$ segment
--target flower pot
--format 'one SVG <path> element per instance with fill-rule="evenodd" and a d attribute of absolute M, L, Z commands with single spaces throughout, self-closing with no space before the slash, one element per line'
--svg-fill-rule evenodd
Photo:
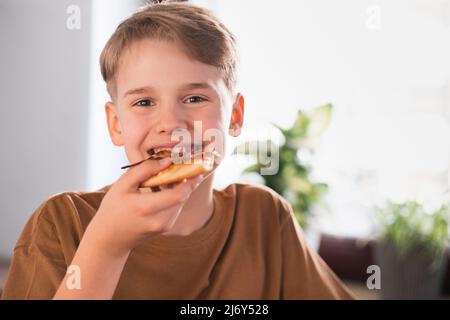
<path fill-rule="evenodd" d="M 382 299 L 437 299 L 440 295 L 442 283 L 447 261 L 445 254 L 433 259 L 424 249 L 419 247 L 412 249 L 409 253 L 403 254 L 391 243 L 377 243 L 375 250 L 375 260 L 380 267 L 381 271 L 381 295 Z"/>

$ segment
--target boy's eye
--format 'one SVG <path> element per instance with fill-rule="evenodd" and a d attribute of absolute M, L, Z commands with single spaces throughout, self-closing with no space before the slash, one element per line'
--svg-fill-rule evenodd
<path fill-rule="evenodd" d="M 198 96 L 190 96 L 192 97 L 188 97 L 185 101 L 187 103 L 199 103 L 205 101 L 206 101 L 206 99 L 202 97 Z"/>
<path fill-rule="evenodd" d="M 145 106 L 150 106 L 152 102 L 150 99 L 143 99 L 138 101 L 133 105 L 142 107 Z"/>

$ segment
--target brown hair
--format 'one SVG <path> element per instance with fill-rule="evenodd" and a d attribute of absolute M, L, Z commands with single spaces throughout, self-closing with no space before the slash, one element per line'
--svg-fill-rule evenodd
<path fill-rule="evenodd" d="M 188 55 L 198 61 L 220 68 L 223 72 L 223 79 L 228 89 L 233 92 L 236 82 L 237 53 L 235 37 L 209 10 L 185 3 L 167 1 L 162 3 L 150 4 L 143 7 L 119 25 L 104 47 L 100 57 L 101 74 L 107 85 L 107 90 L 112 98 L 115 76 L 123 51 L 135 41 L 147 38 L 179 42 Z"/>

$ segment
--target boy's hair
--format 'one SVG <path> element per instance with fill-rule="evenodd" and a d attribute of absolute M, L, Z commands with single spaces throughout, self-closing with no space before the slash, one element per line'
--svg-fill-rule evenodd
<path fill-rule="evenodd" d="M 169 1 L 157 4 L 149 4 L 143 7 L 119 25 L 104 47 L 100 57 L 100 64 L 102 76 L 106 83 L 108 92 L 112 99 L 115 89 L 115 77 L 122 54 L 133 42 L 143 39 L 152 39 L 174 41 L 180 44 L 189 56 L 203 63 L 218 67 L 222 70 L 224 82 L 229 90 L 233 93 L 236 82 L 237 54 L 235 37 L 209 10 L 185 3 Z"/>

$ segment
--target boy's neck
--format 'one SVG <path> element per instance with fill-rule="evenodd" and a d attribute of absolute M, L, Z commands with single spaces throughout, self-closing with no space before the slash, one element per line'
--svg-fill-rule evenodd
<path fill-rule="evenodd" d="M 188 235 L 201 228 L 208 222 L 212 215 L 214 210 L 213 193 L 213 181 L 214 173 L 213 173 L 201 183 L 196 190 L 193 191 L 190 197 L 186 202 L 177 220 L 171 230 L 165 233 L 165 235 Z"/>

